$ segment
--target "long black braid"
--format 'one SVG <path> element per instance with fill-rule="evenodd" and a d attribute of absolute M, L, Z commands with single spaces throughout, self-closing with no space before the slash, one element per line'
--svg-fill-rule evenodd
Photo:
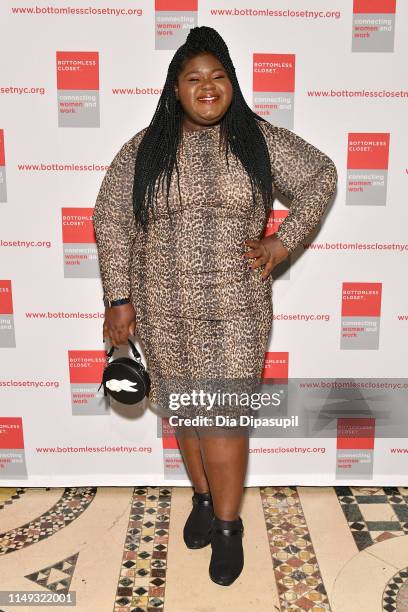
<path fill-rule="evenodd" d="M 202 53 L 210 53 L 218 58 L 228 75 L 232 85 L 233 93 L 231 104 L 220 122 L 220 138 L 225 144 L 225 152 L 227 163 L 229 149 L 240 160 L 250 179 L 254 206 L 256 201 L 255 190 L 259 189 L 266 211 L 271 210 L 273 204 L 272 187 L 272 176 L 268 149 L 262 132 L 256 121 L 266 121 L 247 105 L 240 88 L 227 45 L 217 31 L 210 26 L 192 27 L 184 44 L 177 49 L 169 65 L 165 84 L 152 119 L 139 145 L 135 163 L 135 179 L 133 185 L 133 209 L 136 222 L 146 229 L 148 222 L 148 209 L 154 214 L 154 202 L 160 186 L 166 177 L 166 198 L 168 210 L 171 178 L 174 166 L 176 167 L 178 191 L 181 200 L 177 152 L 182 133 L 183 110 L 174 90 L 174 86 L 186 60 Z"/>

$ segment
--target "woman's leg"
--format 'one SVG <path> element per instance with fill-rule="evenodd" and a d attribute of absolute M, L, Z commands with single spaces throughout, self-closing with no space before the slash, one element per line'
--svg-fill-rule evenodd
<path fill-rule="evenodd" d="M 176 427 L 176 437 L 192 484 L 196 493 L 200 493 L 209 492 L 209 485 L 204 468 L 200 445 L 200 441 L 197 433 L 194 427 L 188 428 L 184 426 L 182 427 Z"/>
<path fill-rule="evenodd" d="M 203 457 L 203 463 L 212 495 L 215 516 L 223 520 L 236 520 L 239 515 L 248 460 L 249 448 L 248 432 L 242 435 L 226 436 L 201 434 L 200 440 Z"/>

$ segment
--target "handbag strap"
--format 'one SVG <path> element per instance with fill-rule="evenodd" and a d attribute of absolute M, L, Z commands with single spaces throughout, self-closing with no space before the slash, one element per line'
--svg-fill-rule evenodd
<path fill-rule="evenodd" d="M 131 348 L 134 357 L 136 361 L 141 362 L 141 356 L 139 352 L 133 342 L 128 337 L 128 342 Z M 112 356 L 115 349 L 115 348 L 119 348 L 113 345 L 112 346 L 108 353 L 107 352 L 107 357 L 108 359 Z"/>

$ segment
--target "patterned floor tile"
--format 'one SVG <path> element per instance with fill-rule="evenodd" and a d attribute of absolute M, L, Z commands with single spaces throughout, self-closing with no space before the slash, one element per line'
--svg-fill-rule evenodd
<path fill-rule="evenodd" d="M 8 554 L 26 547 L 51 536 L 68 525 L 84 512 L 89 505 L 93 500 L 96 493 L 96 487 L 80 487 L 78 488 L 66 488 L 63 494 L 56 504 L 40 516 L 21 526 L 0 534 L 0 555 Z"/>
<path fill-rule="evenodd" d="M 171 489 L 163 487 L 140 487 L 134 490 L 127 533 L 125 541 L 122 565 L 115 600 L 114 612 L 147 612 L 164 609 L 164 600 L 170 515 L 171 503 Z"/>
<path fill-rule="evenodd" d="M 275 576 L 279 592 L 281 610 L 293 612 L 303 610 L 314 612 L 318 610 L 331 610 L 312 543 L 296 487 L 260 487 L 260 491 Z"/>
<path fill-rule="evenodd" d="M 150 612 L 164 610 L 168 553 L 172 488 L 142 486 L 126 491 L 125 511 L 118 540 L 121 558 L 120 567 L 114 563 L 109 573 L 114 600 L 107 604 L 112 612 Z M 268 539 L 271 563 L 258 570 L 267 572 L 268 580 L 274 577 L 279 596 L 280 611 L 290 612 L 331 610 L 319 564 L 296 486 L 281 487 L 259 487 L 263 516 Z M 358 549 L 362 551 L 373 544 L 408 534 L 408 489 L 392 487 L 341 487 L 333 487 Z M 0 552 L 4 555 L 42 541 L 70 524 L 86 510 L 94 499 L 97 491 L 96 487 L 66 488 L 59 500 L 48 510 L 25 524 L 0 535 Z M 33 588 L 59 593 L 67 593 L 72 586 L 74 571 L 78 572 L 78 548 L 70 549 L 63 555 L 47 554 L 28 565 L 20 577 L 32 582 Z M 386 612 L 408 612 L 408 569 L 403 563 L 405 568 L 395 573 L 384 587 L 381 582 L 379 593 L 383 594 L 379 606 Z M 15 501 L 29 489 L 4 488 L 0 497 L 4 509 Z M 100 503 L 95 511 L 106 513 Z M 329 534 L 335 543 L 337 534 Z"/>
<path fill-rule="evenodd" d="M 21 498 L 21 496 L 28 490 L 25 488 L 0 488 L 0 510 L 11 505 L 12 503 Z"/>
<path fill-rule="evenodd" d="M 74 571 L 79 553 L 77 553 L 30 574 L 25 575 L 26 578 L 47 589 L 52 592 L 66 594 L 68 593 Z"/>
<path fill-rule="evenodd" d="M 382 605 L 384 612 L 408 612 L 408 566 L 395 574 L 388 582 L 383 592 Z"/>
<path fill-rule="evenodd" d="M 406 488 L 398 487 L 358 487 L 335 486 L 335 490 L 357 546 L 360 551 L 378 542 L 395 537 L 408 534 L 408 497 Z"/>

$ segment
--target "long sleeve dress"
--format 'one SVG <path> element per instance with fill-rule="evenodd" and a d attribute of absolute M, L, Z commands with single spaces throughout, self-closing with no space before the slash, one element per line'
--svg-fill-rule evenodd
<path fill-rule="evenodd" d="M 197 131 L 184 132 L 178 154 L 181 202 L 174 171 L 172 178 L 169 203 L 173 222 L 170 223 L 164 192 L 160 192 L 154 220 L 145 234 L 135 223 L 132 207 L 132 191 L 135 155 L 139 144 L 147 128 L 142 129 L 123 145 L 114 158 L 101 184 L 93 215 L 103 290 L 106 298 L 115 299 L 130 296 L 136 313 L 136 331 L 140 338 L 151 380 L 150 402 L 162 416 L 209 416 L 208 404 L 182 405 L 176 401 L 169 405 L 169 389 L 190 392 L 194 381 L 223 381 L 225 389 L 244 388 L 246 381 L 260 380 L 272 322 L 271 275 L 264 282 L 257 271 L 249 271 L 242 257 L 245 251 L 244 240 L 262 238 L 267 216 L 260 197 L 254 210 L 249 179 L 239 160 L 230 155 L 227 168 L 224 152 L 219 149 L 220 124 Z M 291 201 L 289 212 L 276 234 L 291 253 L 319 222 L 337 184 L 337 171 L 334 163 L 328 156 L 293 132 L 265 121 L 259 121 L 268 146 L 274 186 Z M 247 413 L 247 406 L 217 404 L 217 414 L 235 417 Z M 176 381 L 183 381 L 177 388 Z"/>

